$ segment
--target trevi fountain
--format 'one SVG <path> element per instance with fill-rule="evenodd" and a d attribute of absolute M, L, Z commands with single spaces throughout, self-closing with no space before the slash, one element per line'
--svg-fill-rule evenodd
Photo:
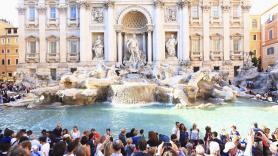
<path fill-rule="evenodd" d="M 277 89 L 278 69 L 278 64 L 270 69 L 268 73 L 258 73 L 256 69 L 250 61 L 246 61 L 232 85 L 228 83 L 227 73 L 216 72 L 205 69 L 194 73 L 190 68 L 190 62 L 181 62 L 177 65 L 165 64 L 147 64 L 144 53 L 139 47 L 136 34 L 132 34 L 126 43 L 128 55 L 124 57 L 123 64 L 118 64 L 114 66 L 107 65 L 103 60 L 103 43 L 99 36 L 92 48 L 97 64 L 95 68 L 82 71 L 77 71 L 73 73 L 65 73 L 59 77 L 59 81 L 52 81 L 49 77 L 41 75 L 27 75 L 23 73 L 18 73 L 17 77 L 17 82 L 33 88 L 29 94 L 23 99 L 13 103 L 5 104 L 5 107 L 1 107 L 0 116 L 2 120 L 0 124 L 0 128 L 9 127 L 16 129 L 25 128 L 30 128 L 36 131 L 46 128 L 51 129 L 56 122 L 62 122 L 64 126 L 69 128 L 76 124 L 82 129 L 96 128 L 101 131 L 108 127 L 113 129 L 118 132 L 122 127 L 139 127 L 147 130 L 154 129 L 164 133 L 169 132 L 175 121 L 183 121 L 188 127 L 194 122 L 199 124 L 201 129 L 210 124 L 218 130 L 223 127 L 228 127 L 235 123 L 242 129 L 248 129 L 252 122 L 258 122 L 275 128 L 276 124 L 274 120 L 266 120 L 270 118 L 274 119 L 278 117 L 277 108 L 274 103 L 259 101 L 254 99 L 261 95 L 273 86 Z M 171 57 L 176 53 L 177 40 L 173 34 L 166 43 L 167 54 Z M 255 95 L 250 95 L 246 88 L 247 85 L 251 80 L 254 85 L 252 91 Z M 277 95 L 277 90 L 272 93 Z M 19 108 L 6 107 L 8 106 L 18 107 Z"/>

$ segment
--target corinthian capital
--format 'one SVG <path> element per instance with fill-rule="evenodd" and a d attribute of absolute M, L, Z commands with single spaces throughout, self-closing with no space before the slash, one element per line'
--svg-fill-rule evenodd
<path fill-rule="evenodd" d="M 189 1 L 187 0 L 179 0 L 181 1 L 177 3 L 180 8 L 182 8 L 189 5 Z"/>
<path fill-rule="evenodd" d="M 108 0 L 105 4 L 105 6 L 106 8 L 113 7 L 115 3 L 113 0 Z"/>
<path fill-rule="evenodd" d="M 164 2 L 161 0 L 155 0 L 154 3 L 155 8 L 156 7 L 160 7 L 160 8 L 164 6 Z"/>
<path fill-rule="evenodd" d="M 21 6 L 18 6 L 17 8 L 19 15 L 24 15 L 25 14 L 26 8 Z"/>
<path fill-rule="evenodd" d="M 89 6 L 89 4 L 87 0 L 79 0 L 78 3 L 82 9 L 82 6 L 84 8 L 88 8 Z"/>
<path fill-rule="evenodd" d="M 39 4 L 37 7 L 38 12 L 40 13 L 44 13 L 46 10 L 47 9 L 45 5 L 43 4 Z"/>
<path fill-rule="evenodd" d="M 249 11 L 251 7 L 251 5 L 250 0 L 242 0 L 242 7 L 243 11 Z"/>

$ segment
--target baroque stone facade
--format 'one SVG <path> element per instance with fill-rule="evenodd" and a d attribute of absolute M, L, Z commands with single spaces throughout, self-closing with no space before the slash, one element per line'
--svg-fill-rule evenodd
<path fill-rule="evenodd" d="M 18 0 L 19 26 L 19 46 L 21 50 L 19 64 L 19 71 L 28 72 L 35 72 L 41 74 L 51 74 L 55 79 L 55 75 L 70 71 L 80 70 L 91 67 L 94 67 L 97 61 L 102 60 L 109 64 L 121 64 L 125 62 L 125 58 L 129 55 L 130 50 L 126 43 L 131 39 L 135 37 L 138 43 L 138 49 L 144 53 L 146 63 L 164 63 L 177 65 L 181 62 L 190 62 L 192 70 L 196 71 L 204 67 L 214 70 L 229 71 L 230 77 L 234 76 L 235 72 L 243 63 L 244 53 L 249 52 L 249 13 L 250 5 L 249 0 L 146 0 L 142 1 L 134 0 Z M 167 42 L 172 40 L 169 45 L 172 47 L 167 47 Z"/>

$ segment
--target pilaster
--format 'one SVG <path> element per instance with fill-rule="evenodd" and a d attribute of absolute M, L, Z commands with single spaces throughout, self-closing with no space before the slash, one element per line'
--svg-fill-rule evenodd
<path fill-rule="evenodd" d="M 226 61 L 230 60 L 230 6 L 228 5 L 224 5 L 222 6 L 223 14 L 223 26 L 224 30 L 223 33 L 224 31 L 223 37 L 224 35 L 224 60 Z"/>
<path fill-rule="evenodd" d="M 210 30 L 209 17 L 210 6 L 207 4 L 203 4 L 202 8 L 203 10 L 203 48 L 204 46 L 203 51 L 204 61 L 210 61 L 210 41 L 209 34 Z"/>
<path fill-rule="evenodd" d="M 59 19 L 60 25 L 59 23 L 60 29 L 60 62 L 62 63 L 66 63 L 67 61 L 67 44 L 66 35 L 67 29 L 66 25 L 67 19 L 67 10 L 66 12 L 67 8 L 65 2 L 65 0 L 60 0 L 59 7 L 58 6 L 59 12 L 60 21 Z"/>
<path fill-rule="evenodd" d="M 20 49 L 19 54 L 19 63 L 22 64 L 20 63 L 25 63 L 26 49 L 25 32 L 25 20 L 26 8 L 22 6 L 25 4 L 20 4 L 19 2 L 19 7 L 17 8 L 18 12 L 18 25 L 19 23 L 18 32 L 18 37 L 19 51 Z"/>
<path fill-rule="evenodd" d="M 250 49 L 250 41 L 249 43 L 250 36 L 249 31 L 250 33 L 249 20 L 249 11 L 251 7 L 250 2 L 247 0 L 245 1 L 244 2 L 242 6 L 243 20 L 244 37 L 244 53 L 249 53 Z"/>
<path fill-rule="evenodd" d="M 46 53 L 47 49 L 46 42 L 46 35 L 45 31 L 46 21 L 46 7 L 44 3 L 44 1 L 40 0 L 37 8 L 39 16 L 39 43 L 40 63 L 45 63 L 46 61 Z"/>

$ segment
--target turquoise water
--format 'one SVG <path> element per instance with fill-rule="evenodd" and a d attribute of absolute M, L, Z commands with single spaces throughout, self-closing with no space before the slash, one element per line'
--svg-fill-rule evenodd
<path fill-rule="evenodd" d="M 47 129 L 50 130 L 54 128 L 57 122 L 61 122 L 64 128 L 71 129 L 74 125 L 78 125 L 79 129 L 84 130 L 95 128 L 101 133 L 105 132 L 105 128 L 111 128 L 114 134 L 117 135 L 122 127 L 126 127 L 129 131 L 132 127 L 140 129 L 143 128 L 146 134 L 148 130 L 154 130 L 160 133 L 169 135 L 176 121 L 183 122 L 189 129 L 194 121 L 204 134 L 204 127 L 208 125 L 212 126 L 212 129 L 220 132 L 223 127 L 230 131 L 231 125 L 235 124 L 241 133 L 247 133 L 253 122 L 258 122 L 259 125 L 265 125 L 273 130 L 273 129 L 278 127 L 278 108 L 274 109 L 272 104 L 246 100 L 241 100 L 231 104 L 227 104 L 223 106 L 218 106 L 214 108 L 206 109 L 175 109 L 173 105 L 157 104 L 146 106 L 136 106 L 132 107 L 114 106 L 110 104 L 101 103 L 89 106 L 67 107 L 33 109 L 17 108 L 0 108 L 0 129 L 3 129 L 7 127 L 17 130 L 23 128 L 32 130 L 38 133 L 43 129 Z"/>

